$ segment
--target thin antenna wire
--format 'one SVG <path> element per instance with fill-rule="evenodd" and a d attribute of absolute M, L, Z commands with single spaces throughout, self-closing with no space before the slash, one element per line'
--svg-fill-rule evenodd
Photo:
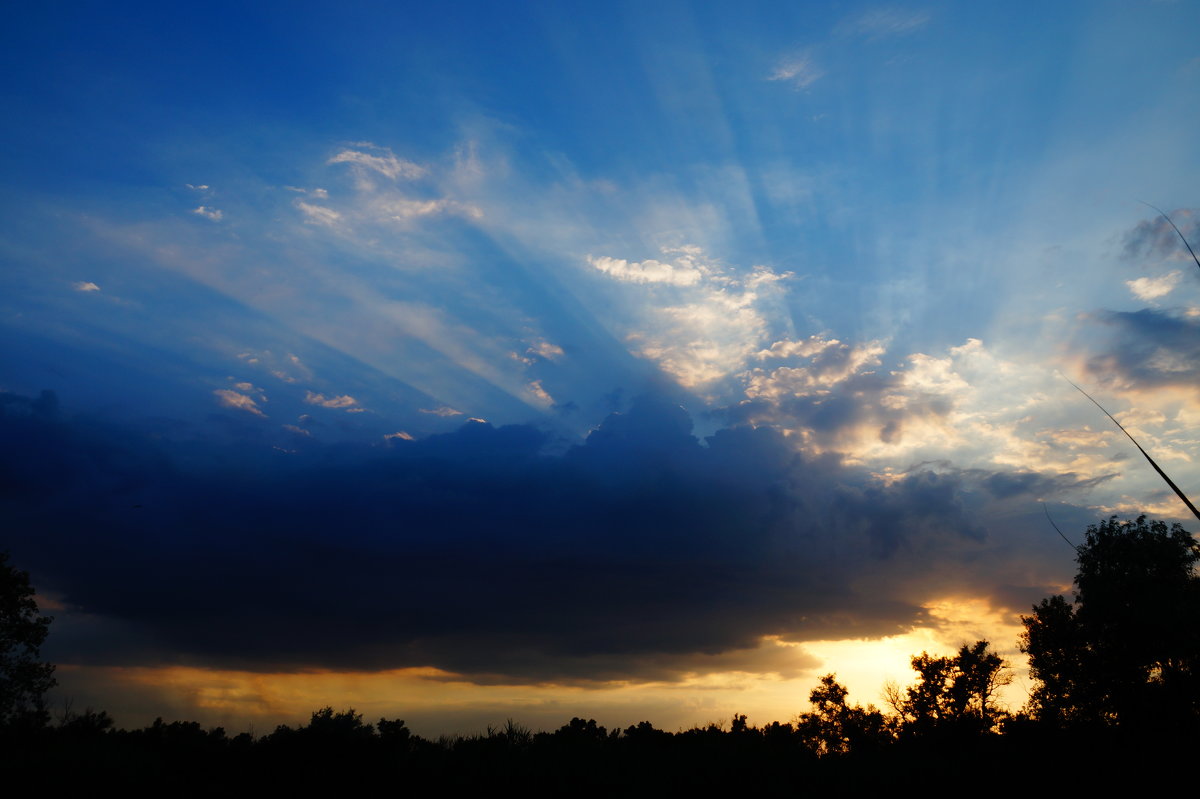
<path fill-rule="evenodd" d="M 1124 427 L 1110 413 L 1085 391 L 1064 375 L 1060 374 L 1061 376 L 1100 409 L 1129 439 L 1137 448 L 1156 471 L 1194 515 L 1200 520 L 1200 512 L 1187 497 L 1167 475 Z"/>
<path fill-rule="evenodd" d="M 1072 543 L 1055 523 L 1049 513 L 1045 503 L 1042 501 L 1042 507 L 1049 522 L 1062 539 L 1075 550 L 1078 551 L 1078 546 Z"/>
<path fill-rule="evenodd" d="M 1200 269 L 1200 259 L 1192 249 L 1190 245 L 1182 233 L 1168 215 L 1160 209 L 1153 205 L 1143 201 L 1142 203 L 1156 211 L 1165 218 L 1178 235 L 1193 258 Z"/>

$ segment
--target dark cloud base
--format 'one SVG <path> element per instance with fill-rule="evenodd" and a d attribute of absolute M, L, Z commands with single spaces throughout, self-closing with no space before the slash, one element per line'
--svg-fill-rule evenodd
<path fill-rule="evenodd" d="M 795 641 L 893 634 L 922 620 L 921 600 L 940 593 L 987 589 L 985 575 L 1008 568 L 1019 555 L 998 546 L 977 519 L 980 503 L 1049 488 L 1044 479 L 923 468 L 886 484 L 831 458 L 800 455 L 777 429 L 743 426 L 722 429 L 702 443 L 691 434 L 692 420 L 679 405 L 644 396 L 625 414 L 612 414 L 580 445 L 550 456 L 547 435 L 530 426 L 469 423 L 453 433 L 371 447 L 321 445 L 298 453 L 164 436 L 62 414 L 49 394 L 34 400 L 6 394 L 0 423 L 0 491 L 7 548 L 71 609 L 57 649 L 64 662 L 130 664 L 181 662 L 254 669 L 437 667 L 485 681 L 665 679 L 681 672 L 688 657 L 750 650 L 771 633 Z M 1031 580 L 1028 597 L 1043 595 L 1046 587 Z"/>

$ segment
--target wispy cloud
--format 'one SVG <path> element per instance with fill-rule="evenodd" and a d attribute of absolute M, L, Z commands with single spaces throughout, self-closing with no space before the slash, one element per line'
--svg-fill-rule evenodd
<path fill-rule="evenodd" d="M 264 418 L 266 414 L 260 409 L 254 399 L 246 395 L 230 389 L 219 389 L 212 392 L 223 407 L 245 411 Z"/>
<path fill-rule="evenodd" d="M 848 18 L 838 25 L 838 31 L 875 38 L 895 37 L 909 35 L 923 28 L 929 23 L 931 16 L 928 12 L 898 8 L 875 8 L 858 15 Z"/>
<path fill-rule="evenodd" d="M 587 260 L 594 268 L 620 281 L 636 283 L 662 283 L 679 286 L 688 286 L 698 284 L 703 276 L 702 271 L 689 263 L 683 262 L 673 264 L 650 259 L 638 263 L 606 256 L 594 257 L 589 256 Z"/>
<path fill-rule="evenodd" d="M 100 287 L 96 283 L 89 281 L 80 281 L 72 284 L 72 288 L 77 291 L 84 292 L 93 292 L 100 291 Z"/>
<path fill-rule="evenodd" d="M 803 89 L 808 87 L 824 76 L 824 72 L 816 63 L 811 53 L 803 52 L 782 58 L 767 79 L 771 81 L 784 81 L 790 83 L 797 89 Z"/>
<path fill-rule="evenodd" d="M 433 409 L 427 409 L 423 408 L 419 409 L 420 413 L 438 416 L 441 417 L 449 417 L 461 415 L 463 412 L 447 406 L 441 406 Z"/>
<path fill-rule="evenodd" d="M 376 155 L 358 150 L 345 149 L 328 160 L 328 164 L 336 164 L 345 163 L 378 173 L 394 180 L 398 178 L 410 179 L 416 179 L 423 176 L 428 172 L 425 168 L 413 162 L 399 158 L 386 148 L 378 148 L 381 154 Z"/>
<path fill-rule="evenodd" d="M 482 211 L 477 207 L 460 203 L 446 198 L 419 200 L 401 197 L 391 197 L 380 202 L 377 207 L 381 214 L 396 221 L 405 221 L 421 217 L 445 213 L 457 213 L 470 218 L 482 218 Z"/>
<path fill-rule="evenodd" d="M 220 209 L 212 208 L 202 205 L 192 210 L 193 213 L 215 222 L 221 220 L 224 214 Z"/>
<path fill-rule="evenodd" d="M 306 223 L 328 226 L 333 226 L 340 220 L 341 214 L 333 209 L 304 202 L 305 201 L 297 200 L 294 205 L 304 214 Z"/>
<path fill-rule="evenodd" d="M 541 380 L 534 380 L 528 384 L 528 391 L 537 404 L 548 406 L 555 403 L 553 397 L 543 388 Z"/>
<path fill-rule="evenodd" d="M 287 190 L 305 196 L 292 203 L 303 214 L 305 223 L 332 228 L 343 234 L 349 235 L 365 231 L 368 226 L 409 227 L 417 220 L 440 216 L 458 216 L 472 220 L 482 218 L 483 212 L 478 206 L 446 196 L 428 196 L 428 192 L 401 191 L 394 183 L 399 180 L 413 180 L 430 175 L 430 169 L 397 156 L 389 150 L 362 143 L 356 146 L 371 148 L 372 152 L 355 149 L 346 149 L 329 159 L 328 165 L 345 164 L 351 167 L 354 178 L 354 192 L 349 196 L 332 199 L 328 191 L 322 188 L 307 189 L 295 186 L 285 186 Z M 382 229 L 366 234 L 375 241 Z M 389 181 L 374 180 L 377 175 L 385 176 Z M 320 200 L 321 204 L 307 200 Z"/>
<path fill-rule="evenodd" d="M 362 410 L 357 400 L 350 395 L 332 396 L 327 397 L 323 394 L 310 391 L 306 391 L 304 401 L 309 404 L 327 408 L 345 410 L 348 412 L 358 412 Z"/>
<path fill-rule="evenodd" d="M 539 340 L 527 349 L 528 355 L 534 355 L 547 360 L 555 361 L 564 356 L 564 350 L 559 346 L 551 343 L 545 340 Z"/>

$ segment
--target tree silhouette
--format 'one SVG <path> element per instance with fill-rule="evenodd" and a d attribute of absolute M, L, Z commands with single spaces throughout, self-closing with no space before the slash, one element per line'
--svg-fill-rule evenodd
<path fill-rule="evenodd" d="M 41 726 L 48 722 L 44 694 L 57 683 L 53 677 L 54 666 L 40 661 L 40 647 L 47 635 L 51 617 L 40 616 L 28 574 L 8 564 L 8 553 L 0 551 L 0 729 L 18 726 Z"/>
<path fill-rule="evenodd" d="M 892 734 L 887 718 L 873 706 L 847 705 L 848 690 L 838 683 L 834 674 L 827 674 L 820 678 L 820 685 L 809 694 L 814 711 L 800 715 L 797 721 L 797 729 L 800 737 L 808 749 L 819 756 L 842 755 L 877 749 L 891 740 Z"/>
<path fill-rule="evenodd" d="M 1200 549 L 1183 527 L 1140 517 L 1134 522 L 1120 521 L 1116 517 L 1089 527 L 1085 544 L 1077 549 L 1076 597 L 1073 604 L 1060 595 L 1047 598 L 1033 608 L 1033 615 L 1025 617 L 1021 649 L 1030 656 L 1031 675 L 1036 681 L 1029 708 L 1035 717 L 1059 725 L 1098 725 L 1128 727 L 1169 724 L 1195 726 L 1200 708 L 1200 580 L 1194 572 Z"/>
<path fill-rule="evenodd" d="M 902 693 L 896 688 L 889 689 L 889 702 L 902 718 L 904 729 L 908 734 L 925 735 L 931 734 L 980 735 L 994 731 L 1007 714 L 997 703 L 998 689 L 1011 681 L 1011 673 L 1006 662 L 991 649 L 988 641 L 980 640 L 971 645 L 963 644 L 955 657 L 936 657 L 923 653 L 912 658 L 912 667 L 920 676 L 919 681 Z"/>

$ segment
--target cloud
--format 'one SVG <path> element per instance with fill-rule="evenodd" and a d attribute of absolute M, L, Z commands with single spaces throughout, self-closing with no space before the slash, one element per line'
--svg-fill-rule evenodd
<path fill-rule="evenodd" d="M 931 19 L 929 12 L 898 8 L 875 8 L 845 20 L 837 26 L 839 32 L 861 35 L 871 38 L 883 38 L 909 35 L 924 28 Z"/>
<path fill-rule="evenodd" d="M 407 441 L 412 441 L 416 439 L 410 434 L 404 431 L 395 431 L 397 432 L 385 434 L 383 439 L 388 440 L 397 439 Z"/>
<path fill-rule="evenodd" d="M 684 263 L 670 264 L 651 259 L 640 262 L 634 262 L 603 256 L 594 258 L 589 256 L 587 262 L 596 269 L 620 281 L 636 283 L 659 283 L 680 286 L 690 286 L 699 283 L 703 276 L 703 272 L 690 264 Z"/>
<path fill-rule="evenodd" d="M 315 188 L 311 190 L 301 187 L 291 186 L 285 185 L 283 188 L 288 191 L 301 194 L 307 194 L 311 193 L 312 196 L 319 199 L 328 199 L 329 195 L 326 189 L 320 188 Z"/>
<path fill-rule="evenodd" d="M 306 403 L 332 409 L 338 409 L 345 410 L 349 412 L 357 412 L 362 410 L 357 400 L 349 395 L 333 396 L 327 397 L 322 394 L 310 391 L 306 391 L 304 399 Z"/>
<path fill-rule="evenodd" d="M 881 342 L 874 341 L 858 345 L 845 344 L 837 340 L 815 335 L 803 340 L 783 340 L 775 342 L 771 347 L 758 353 L 759 360 L 782 358 L 807 360 L 803 366 L 781 367 L 772 370 L 754 369 L 747 376 L 746 395 L 751 398 L 765 397 L 802 396 L 828 389 L 871 367 L 878 366 L 885 349 Z"/>
<path fill-rule="evenodd" d="M 462 412 L 447 406 L 442 406 L 432 409 L 427 409 L 423 408 L 419 409 L 419 413 L 434 415 L 442 417 L 450 417 L 460 415 L 462 415 Z"/>
<path fill-rule="evenodd" d="M 394 180 L 400 178 L 412 180 L 424 176 L 427 170 L 419 165 L 410 161 L 396 157 L 389 149 L 382 148 L 379 155 L 348 149 L 340 152 L 329 159 L 327 164 L 350 164 L 363 169 L 376 172 Z"/>
<path fill-rule="evenodd" d="M 882 481 L 833 457 L 804 455 L 777 429 L 723 428 L 701 443 L 685 410 L 661 398 L 642 397 L 625 414 L 611 414 L 580 444 L 559 455 L 545 455 L 548 435 L 531 426 L 468 422 L 455 432 L 416 440 L 395 434 L 386 449 L 311 446 L 285 455 L 260 444 L 201 444 L 14 413 L 0 414 L 0 468 L 15 478 L 0 488 L 10 513 L 21 519 L 13 544 L 69 607 L 142 634 L 92 647 L 85 639 L 59 639 L 60 662 L 128 664 L 185 663 L 257 670 L 432 667 L 478 681 L 528 682 L 681 679 L 686 672 L 756 662 L 764 637 L 790 642 L 895 634 L 925 621 L 929 598 L 971 591 L 1034 600 L 1045 588 L 1006 537 L 991 539 L 972 507 L 993 492 L 1010 496 L 1035 489 L 981 473 L 920 467 Z"/>
<path fill-rule="evenodd" d="M 1154 278 L 1144 277 L 1124 282 L 1134 296 L 1145 301 L 1150 301 L 1166 295 L 1173 291 L 1182 276 L 1180 270 L 1175 270 L 1167 274 Z"/>
<path fill-rule="evenodd" d="M 565 355 L 564 350 L 559 346 L 551 343 L 545 340 L 540 340 L 535 342 L 527 349 L 527 353 L 551 361 L 556 361 Z"/>
<path fill-rule="evenodd" d="M 220 404 L 224 407 L 245 411 L 261 417 L 266 417 L 253 398 L 234 390 L 226 389 L 219 389 L 212 391 Z"/>
<path fill-rule="evenodd" d="M 315 205 L 298 200 L 295 200 L 295 206 L 304 214 L 306 223 L 328 226 L 333 226 L 342 218 L 339 212 L 327 207 Z"/>
<path fill-rule="evenodd" d="M 1124 239 L 1123 254 L 1125 258 L 1135 261 L 1192 260 L 1175 230 L 1163 215 L 1157 215 L 1148 220 L 1143 220 L 1125 234 Z M 1193 209 L 1181 208 L 1169 212 L 1169 216 L 1189 242 L 1196 241 L 1200 236 L 1200 213 Z"/>
<path fill-rule="evenodd" d="M 1122 391 L 1142 391 L 1166 388 L 1176 388 L 1194 395 L 1200 386 L 1200 317 L 1146 309 L 1135 312 L 1107 312 L 1093 315 L 1092 321 L 1099 323 L 1100 331 L 1110 333 L 1099 340 L 1089 336 L 1088 349 L 1099 352 L 1087 360 L 1086 369 L 1093 376 L 1104 381 L 1110 388 Z"/>
<path fill-rule="evenodd" d="M 821 78 L 825 73 L 815 62 L 814 57 L 809 53 L 800 53 L 781 59 L 767 78 L 770 81 L 785 81 L 792 84 L 797 90 L 807 88 Z"/>
<path fill-rule="evenodd" d="M 548 406 L 556 404 L 553 398 L 543 387 L 541 380 L 534 380 L 528 384 L 528 392 L 538 404 Z"/>
<path fill-rule="evenodd" d="M 100 287 L 96 283 L 88 281 L 80 281 L 72 284 L 73 289 L 80 292 L 93 292 L 100 291 Z"/>
<path fill-rule="evenodd" d="M 192 213 L 198 215 L 215 222 L 220 221 L 223 217 L 223 213 L 221 210 L 201 205 L 193 210 Z"/>
<path fill-rule="evenodd" d="M 673 256 L 670 263 L 653 260 L 634 262 L 610 257 L 587 259 L 594 268 L 615 277 L 619 282 L 650 285 L 647 296 L 639 299 L 646 309 L 624 335 L 632 353 L 652 361 L 688 389 L 708 385 L 738 372 L 761 346 L 770 329 L 763 310 L 779 296 L 778 284 L 792 275 L 778 273 L 762 265 L 738 272 L 708 258 L 698 245 L 662 248 L 663 254 Z"/>
<path fill-rule="evenodd" d="M 277 379 L 289 384 L 293 384 L 303 381 L 311 381 L 315 378 L 313 371 L 305 365 L 299 357 L 292 353 L 286 353 L 280 356 L 270 350 L 250 350 L 237 353 L 236 357 L 245 364 L 264 370 Z M 257 389 L 260 393 L 263 389 Z"/>
<path fill-rule="evenodd" d="M 395 196 L 379 201 L 375 207 L 378 213 L 395 221 L 402 222 L 422 217 L 446 213 L 452 213 L 475 219 L 482 218 L 482 212 L 478 207 L 467 205 L 445 198 L 419 200 Z"/>
<path fill-rule="evenodd" d="M 319 205 L 297 198 L 293 204 L 304 215 L 306 223 L 340 229 L 342 233 L 350 232 L 351 226 L 361 230 L 365 226 L 408 227 L 418 220 L 441 216 L 456 216 L 473 220 L 481 219 L 484 213 L 477 205 L 460 201 L 449 196 L 414 196 L 400 191 L 394 184 L 398 179 L 413 180 L 430 174 L 426 168 L 396 156 L 389 150 L 364 143 L 358 146 L 374 150 L 370 152 L 353 149 L 343 150 L 326 162 L 330 165 L 346 164 L 351 167 L 355 179 L 353 195 L 333 203 L 327 190 L 320 188 L 285 187 L 295 192 L 330 203 Z M 371 178 L 376 174 L 391 179 L 381 184 Z"/>

